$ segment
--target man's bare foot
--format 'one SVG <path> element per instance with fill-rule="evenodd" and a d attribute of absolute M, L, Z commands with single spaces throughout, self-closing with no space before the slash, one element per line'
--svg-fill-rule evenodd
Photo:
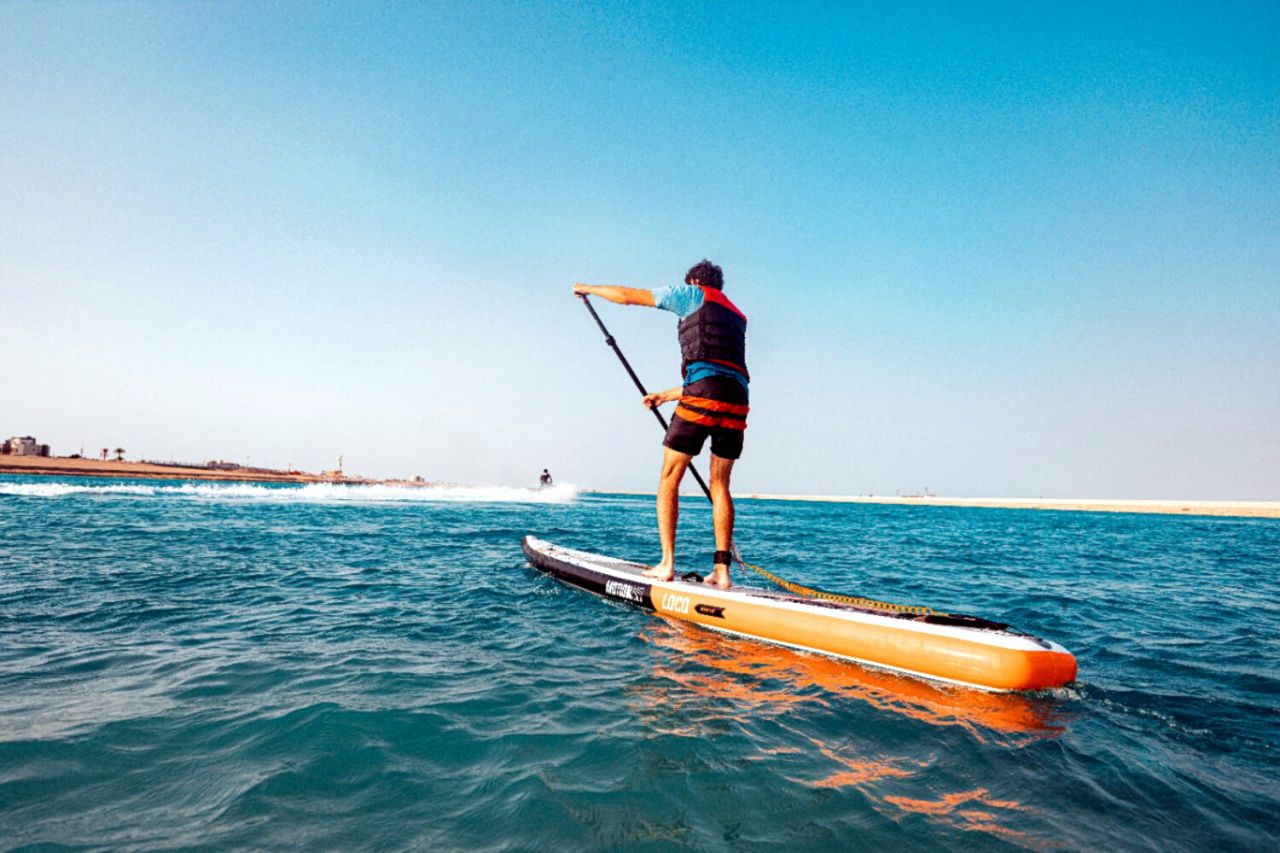
<path fill-rule="evenodd" d="M 675 572 L 673 566 L 668 564 L 660 563 L 653 567 L 642 572 L 642 576 L 651 579 L 662 581 L 670 581 L 674 579 Z"/>
<path fill-rule="evenodd" d="M 726 590 L 730 588 L 731 584 L 728 566 L 717 566 L 709 577 L 703 582 L 705 583 Z"/>

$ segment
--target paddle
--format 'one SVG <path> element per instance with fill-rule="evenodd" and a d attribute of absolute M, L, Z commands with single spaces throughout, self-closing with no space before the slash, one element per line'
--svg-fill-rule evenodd
<path fill-rule="evenodd" d="M 648 392 L 617 344 L 615 339 L 608 330 L 590 302 L 587 294 L 580 294 L 583 303 L 604 335 L 606 344 L 611 347 L 642 396 L 647 396 Z M 711 493 L 708 486 L 691 461 L 688 469 L 702 489 L 708 500 L 712 501 Z M 664 432 L 668 429 L 668 423 L 656 404 L 651 404 L 649 408 L 663 428 Z M 736 546 L 734 552 L 736 558 Z"/>

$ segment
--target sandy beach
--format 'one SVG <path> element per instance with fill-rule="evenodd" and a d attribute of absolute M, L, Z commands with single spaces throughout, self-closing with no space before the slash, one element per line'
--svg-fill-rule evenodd
<path fill-rule="evenodd" d="M 1037 498 L 980 498 L 921 496 L 838 496 L 750 493 L 734 493 L 736 499 L 922 506 L 1112 512 L 1255 518 L 1280 518 L 1280 501 L 1231 501 Z M 583 490 L 587 493 L 642 495 L 653 497 L 653 493 Z M 685 490 L 680 494 L 686 498 L 704 498 L 701 492 Z"/>

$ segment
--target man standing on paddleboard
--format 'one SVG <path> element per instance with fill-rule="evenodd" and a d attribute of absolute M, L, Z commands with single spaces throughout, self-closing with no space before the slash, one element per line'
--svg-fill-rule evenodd
<path fill-rule="evenodd" d="M 663 559 L 644 575 L 661 580 L 674 578 L 679 485 L 693 457 L 699 454 L 708 436 L 711 440 L 710 490 L 712 499 L 715 539 L 714 572 L 707 582 L 725 589 L 730 587 L 729 565 L 732 554 L 734 511 L 729 484 L 734 463 L 740 457 L 748 409 L 749 377 L 745 363 L 746 316 L 724 295 L 722 269 L 705 259 L 687 271 L 685 283 L 650 290 L 606 285 L 574 284 L 574 295 L 595 295 L 617 304 L 653 307 L 672 312 L 679 318 L 678 337 L 682 358 L 683 386 L 644 396 L 643 403 L 649 409 L 673 401 L 678 403 L 664 439 L 664 456 L 657 498 L 657 516 Z"/>

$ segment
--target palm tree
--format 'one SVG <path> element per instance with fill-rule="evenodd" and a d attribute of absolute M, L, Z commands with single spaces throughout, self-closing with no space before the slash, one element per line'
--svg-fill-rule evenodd
<path fill-rule="evenodd" d="M 101 460 L 106 461 L 109 453 L 109 449 L 105 447 L 101 449 Z"/>
<path fill-rule="evenodd" d="M 122 448 L 116 448 L 114 452 L 116 453 L 116 461 L 123 461 L 123 456 L 126 450 Z"/>

